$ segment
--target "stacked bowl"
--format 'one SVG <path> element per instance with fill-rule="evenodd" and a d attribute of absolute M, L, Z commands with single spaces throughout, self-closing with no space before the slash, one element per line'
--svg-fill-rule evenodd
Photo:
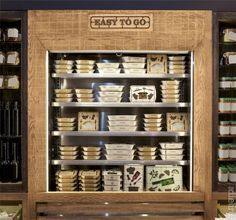
<path fill-rule="evenodd" d="M 146 67 L 145 69 L 146 61 L 146 57 L 135 57 L 130 56 L 126 56 L 122 57 L 123 64 L 122 62 L 123 67 L 123 70 L 125 74 L 145 74 L 146 72 Z"/>
<path fill-rule="evenodd" d="M 155 146 L 139 146 L 141 147 L 137 147 L 137 151 L 138 159 L 141 160 L 155 160 L 156 158 L 157 147 Z"/>
<path fill-rule="evenodd" d="M 78 102 L 93 102 L 94 100 L 93 90 L 91 89 L 75 89 L 76 98 Z"/>
<path fill-rule="evenodd" d="M 79 150 L 78 146 L 68 146 L 62 145 L 64 146 L 59 146 L 59 158 L 62 160 L 75 160 L 77 159 L 79 154 Z"/>
<path fill-rule="evenodd" d="M 122 132 L 126 131 L 136 131 L 137 129 L 137 115 L 108 115 L 108 127 L 109 131 L 118 131 Z"/>
<path fill-rule="evenodd" d="M 162 114 L 144 114 L 144 130 L 147 131 L 161 131 L 163 127 L 163 118 Z"/>
<path fill-rule="evenodd" d="M 73 93 L 72 89 L 56 89 L 54 90 L 55 96 L 55 102 L 72 102 L 73 100 Z"/>
<path fill-rule="evenodd" d="M 95 61 L 93 60 L 81 60 L 79 59 L 74 62 L 76 62 L 75 67 L 76 65 L 76 70 L 75 68 L 76 73 L 93 73 L 94 71 Z"/>
<path fill-rule="evenodd" d="M 134 156 L 135 150 L 133 150 L 134 146 L 134 144 L 105 144 L 106 153 L 105 156 L 107 160 L 133 160 Z"/>
<path fill-rule="evenodd" d="M 99 94 L 98 101 L 101 102 L 121 102 L 123 93 L 123 90 L 124 86 L 122 85 L 100 85 L 99 88 Z"/>
<path fill-rule="evenodd" d="M 168 72 L 171 74 L 185 74 L 187 70 L 188 66 L 185 60 L 186 60 L 186 56 L 180 55 L 176 56 L 168 56 Z"/>
<path fill-rule="evenodd" d="M 97 69 L 98 73 L 103 74 L 119 74 L 121 72 L 120 63 L 114 62 L 97 62 L 96 65 L 97 65 Z"/>
<path fill-rule="evenodd" d="M 101 147 L 93 146 L 83 146 L 82 149 L 82 156 L 84 160 L 97 160 L 101 159 L 102 153 Z"/>
<path fill-rule="evenodd" d="M 54 60 L 54 69 L 55 73 L 66 73 L 70 74 L 74 72 L 73 71 L 74 61 L 72 60 L 66 60 L 60 59 L 62 60 Z"/>
<path fill-rule="evenodd" d="M 160 152 L 160 156 L 162 160 L 182 160 L 184 156 L 184 149 L 183 147 L 184 143 L 180 142 L 162 142 L 164 143 L 159 143 L 161 147 Z"/>
<path fill-rule="evenodd" d="M 57 127 L 58 131 L 71 131 L 75 130 L 76 126 L 75 123 L 76 125 L 76 118 L 69 117 L 67 118 L 58 118 L 60 117 L 56 118 Z"/>
<path fill-rule="evenodd" d="M 80 186 L 80 190 L 83 191 L 99 191 L 101 187 L 101 177 L 100 170 L 80 170 L 79 174 Z"/>
<path fill-rule="evenodd" d="M 182 83 L 178 80 L 170 80 L 164 81 L 163 79 L 161 86 L 162 102 L 167 103 L 178 103 L 180 99 L 180 83 Z"/>
<path fill-rule="evenodd" d="M 56 173 L 56 187 L 57 191 L 76 191 L 78 186 L 78 171 L 74 170 L 58 170 Z"/>

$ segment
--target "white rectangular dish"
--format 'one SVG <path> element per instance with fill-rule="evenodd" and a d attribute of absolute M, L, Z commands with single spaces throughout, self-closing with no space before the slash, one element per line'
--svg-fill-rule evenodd
<path fill-rule="evenodd" d="M 161 154 L 164 155 L 183 155 L 184 149 L 160 149 Z"/>
<path fill-rule="evenodd" d="M 111 156 L 114 155 L 125 155 L 130 156 L 134 155 L 135 150 L 125 150 L 121 149 L 117 150 L 119 149 L 114 150 L 110 150 L 106 149 L 107 154 Z"/>
<path fill-rule="evenodd" d="M 177 98 L 163 98 L 161 99 L 163 103 L 178 103 L 179 101 L 179 99 Z"/>
<path fill-rule="evenodd" d="M 179 149 L 183 148 L 184 143 L 178 142 L 162 142 L 160 143 L 159 143 L 162 149 Z"/>
<path fill-rule="evenodd" d="M 144 69 L 145 67 L 145 63 L 122 63 L 123 67 L 126 69 Z"/>
<path fill-rule="evenodd" d="M 168 65 L 169 70 L 177 70 L 175 71 L 181 70 L 185 70 L 186 66 L 184 65 Z"/>
<path fill-rule="evenodd" d="M 160 155 L 161 159 L 164 160 L 183 160 L 184 155 Z"/>
<path fill-rule="evenodd" d="M 87 65 L 94 65 L 95 64 L 95 60 L 75 60 L 76 64 Z"/>
<path fill-rule="evenodd" d="M 129 131 L 127 132 L 131 131 L 129 132 L 136 131 L 137 131 L 137 126 L 108 126 L 109 131 L 115 131 L 124 132 L 127 131 L 125 132 Z"/>
<path fill-rule="evenodd" d="M 175 65 L 186 65 L 187 62 L 185 61 L 180 61 L 176 60 L 178 61 L 168 61 L 168 66 Z"/>
<path fill-rule="evenodd" d="M 161 85 L 162 93 L 164 89 L 165 90 L 178 90 L 179 93 L 179 88 L 180 90 L 179 85 Z"/>
<path fill-rule="evenodd" d="M 144 117 L 147 119 L 161 119 L 163 115 L 161 114 L 144 114 Z"/>
<path fill-rule="evenodd" d="M 96 156 L 97 155 L 88 155 L 90 156 L 86 155 L 82 155 L 83 159 L 86 160 L 98 160 L 102 157 L 100 155 Z"/>
<path fill-rule="evenodd" d="M 57 94 L 70 94 L 74 91 L 71 89 L 54 89 L 54 92 Z"/>
<path fill-rule="evenodd" d="M 87 94 L 89 93 L 85 94 L 81 93 L 76 93 L 76 97 L 79 98 L 93 98 L 93 94 Z"/>
<path fill-rule="evenodd" d="M 92 94 L 93 93 L 93 89 L 75 89 L 75 93 L 78 94 Z"/>
<path fill-rule="evenodd" d="M 101 155 L 101 151 L 83 151 L 83 153 L 82 151 L 83 155 L 88 156 L 100 156 Z"/>
<path fill-rule="evenodd" d="M 168 60 L 173 61 L 184 61 L 186 58 L 186 56 L 168 56 Z"/>
<path fill-rule="evenodd" d="M 78 68 L 80 71 L 85 70 L 93 70 L 94 66 L 92 65 L 76 64 L 78 65 L 75 65 L 77 70 Z"/>
<path fill-rule="evenodd" d="M 78 152 L 74 151 L 60 151 L 60 155 L 65 156 L 78 156 Z"/>
<path fill-rule="evenodd" d="M 121 70 L 120 68 L 101 68 L 103 69 L 100 68 L 96 70 L 98 70 L 98 73 L 105 74 L 118 74 L 122 71 Z"/>
<path fill-rule="evenodd" d="M 134 156 L 132 155 L 113 155 L 105 154 L 106 159 L 109 160 L 133 160 Z"/>
<path fill-rule="evenodd" d="M 130 88 L 130 102 L 155 102 L 156 100 L 156 90 L 155 85 L 131 85 Z"/>
<path fill-rule="evenodd" d="M 99 102 L 113 102 L 118 103 L 116 102 L 121 102 L 122 98 L 120 97 L 105 96 L 101 97 L 98 97 Z"/>
<path fill-rule="evenodd" d="M 108 121 L 109 126 L 137 126 L 137 121 Z"/>
<path fill-rule="evenodd" d="M 56 95 L 56 98 L 72 98 L 73 96 L 73 94 L 66 94 L 62 93 L 58 93 L 54 95 Z"/>
<path fill-rule="evenodd" d="M 145 63 L 146 61 L 146 57 L 139 57 L 127 56 L 123 56 L 122 59 L 123 62 L 130 63 Z"/>
<path fill-rule="evenodd" d="M 112 169 L 110 170 L 104 170 L 103 169 L 102 174 L 104 178 L 109 177 L 119 177 L 119 179 L 122 175 L 122 172 L 119 170 Z"/>
<path fill-rule="evenodd" d="M 80 148 L 84 151 L 100 152 L 102 149 L 102 147 L 98 146 L 83 146 Z"/>
<path fill-rule="evenodd" d="M 117 149 L 124 150 L 131 150 L 133 149 L 135 145 L 133 144 L 105 144 L 105 148 L 108 150 L 113 150 Z"/>
<path fill-rule="evenodd" d="M 182 70 L 180 69 L 178 70 L 169 70 L 169 74 L 185 74 L 186 72 L 186 70 Z"/>
<path fill-rule="evenodd" d="M 100 91 L 105 92 L 122 92 L 122 91 L 124 87 L 123 85 L 100 85 L 99 87 Z"/>
<path fill-rule="evenodd" d="M 175 95 L 179 95 L 180 94 L 180 90 L 179 89 L 175 89 L 171 88 L 172 89 L 162 89 L 161 93 L 163 94 L 161 95 L 172 95 L 170 94 Z"/>
<path fill-rule="evenodd" d="M 180 84 L 180 81 L 178 80 L 162 80 L 161 83 L 162 81 L 162 85 L 167 85 L 165 86 L 170 85 L 174 85 L 175 86 Z"/>
<path fill-rule="evenodd" d="M 162 127 L 145 127 L 144 130 L 146 131 L 153 132 L 162 131 Z"/>
<path fill-rule="evenodd" d="M 54 64 L 54 68 L 57 69 L 65 69 L 69 70 L 73 69 L 73 65 L 65 64 Z"/>
<path fill-rule="evenodd" d="M 127 74 L 145 74 L 146 73 L 146 69 L 124 69 L 124 73 Z"/>
<path fill-rule="evenodd" d="M 60 131 L 74 131 L 75 129 L 74 125 L 73 127 L 57 127 L 57 130 Z"/>
<path fill-rule="evenodd" d="M 103 92 L 99 91 L 99 96 L 102 97 L 116 97 L 121 98 L 123 93 L 124 92 Z"/>
<path fill-rule="evenodd" d="M 146 128 L 153 127 L 161 127 L 162 125 L 162 123 L 154 122 L 155 123 L 151 123 L 147 122 L 149 123 L 144 123 L 144 125 Z"/>
<path fill-rule="evenodd" d="M 166 93 L 162 94 L 162 97 L 165 99 L 179 99 L 180 98 L 180 94 L 171 94 Z"/>
<path fill-rule="evenodd" d="M 73 73 L 73 69 L 68 70 L 70 69 L 54 69 L 56 73 L 65 73 L 69 74 Z"/>
<path fill-rule="evenodd" d="M 57 122 L 57 126 L 62 127 L 72 127 L 76 124 L 73 122 L 65 122 L 67 123 L 63 122 Z"/>
<path fill-rule="evenodd" d="M 64 123 L 70 123 L 75 122 L 76 118 L 68 118 L 65 117 L 61 118 L 56 118 L 57 122 Z"/>
<path fill-rule="evenodd" d="M 68 151 L 78 151 L 79 147 L 77 146 L 73 146 L 75 145 L 71 146 L 65 145 L 67 146 L 59 146 L 60 151 L 65 151 L 63 152 Z"/>
<path fill-rule="evenodd" d="M 117 121 L 132 121 L 136 120 L 137 116 L 138 115 L 109 115 L 107 116 L 110 121 L 116 120 Z"/>
<path fill-rule="evenodd" d="M 73 100 L 73 98 L 55 98 L 55 102 L 72 102 Z"/>
<path fill-rule="evenodd" d="M 117 68 L 115 69 L 119 68 L 120 63 L 114 63 L 116 62 L 112 63 L 103 63 L 97 62 L 96 64 L 98 68 L 102 69 L 103 68 Z"/>
<path fill-rule="evenodd" d="M 162 118 L 156 119 L 152 118 L 154 119 L 150 119 L 144 118 L 144 122 L 147 123 L 161 123 L 163 119 Z"/>

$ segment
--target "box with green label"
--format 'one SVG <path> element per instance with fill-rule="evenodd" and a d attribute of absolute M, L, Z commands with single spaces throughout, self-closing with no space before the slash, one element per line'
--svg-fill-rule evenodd
<path fill-rule="evenodd" d="M 155 166 L 147 166 L 146 169 L 146 190 L 149 191 L 182 191 L 183 189 L 183 175 L 182 168 L 181 166 L 167 165 L 157 165 Z"/>

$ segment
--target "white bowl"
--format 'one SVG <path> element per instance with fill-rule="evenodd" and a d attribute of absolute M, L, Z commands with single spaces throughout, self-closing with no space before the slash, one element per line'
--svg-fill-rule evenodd
<path fill-rule="evenodd" d="M 122 63 L 123 67 L 126 69 L 144 69 L 145 67 L 145 63 Z"/>
<path fill-rule="evenodd" d="M 120 63 L 96 63 L 97 67 L 101 69 L 104 68 L 117 68 L 115 69 L 119 68 Z"/>
<path fill-rule="evenodd" d="M 122 149 L 127 150 L 132 150 L 135 145 L 133 144 L 105 144 L 105 148 L 108 150 L 112 150 L 117 149 L 124 150 Z"/>
<path fill-rule="evenodd" d="M 161 154 L 164 155 L 183 155 L 184 149 L 160 149 Z"/>
<path fill-rule="evenodd" d="M 179 149 L 183 148 L 184 143 L 180 142 L 162 142 L 160 143 L 159 143 L 162 149 Z"/>
<path fill-rule="evenodd" d="M 122 91 L 124 87 L 123 85 L 100 85 L 99 87 L 100 91 L 105 92 L 109 91 L 110 92 L 122 92 Z"/>
<path fill-rule="evenodd" d="M 147 119 L 162 119 L 162 116 L 164 115 L 160 114 L 144 114 L 144 117 Z"/>

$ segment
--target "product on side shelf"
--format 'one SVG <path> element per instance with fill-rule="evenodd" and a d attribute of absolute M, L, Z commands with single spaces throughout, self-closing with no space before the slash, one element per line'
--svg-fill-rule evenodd
<path fill-rule="evenodd" d="M 78 189 L 78 171 L 76 170 L 58 170 L 56 173 L 56 187 L 57 191 L 77 191 Z"/>
<path fill-rule="evenodd" d="M 156 90 L 155 85 L 131 85 L 130 88 L 130 102 L 155 102 L 156 100 Z"/>
<path fill-rule="evenodd" d="M 219 144 L 218 153 L 218 157 L 221 159 L 229 158 L 229 154 L 230 144 Z"/>
<path fill-rule="evenodd" d="M 234 28 L 226 28 L 228 29 L 224 29 L 223 32 L 223 41 L 226 42 L 236 42 L 236 29 Z"/>
<path fill-rule="evenodd" d="M 81 147 L 82 149 L 82 158 L 85 160 L 97 160 L 101 159 L 102 153 L 102 148 L 98 146 L 83 146 Z"/>
<path fill-rule="evenodd" d="M 180 89 L 181 81 L 177 80 L 162 80 L 161 83 L 161 91 L 162 99 L 161 97 L 162 102 L 167 103 L 178 103 L 180 99 Z"/>
<path fill-rule="evenodd" d="M 155 160 L 156 158 L 156 153 L 157 147 L 153 146 L 149 146 L 145 145 L 143 146 L 137 147 L 138 150 L 137 151 L 138 159 L 141 160 Z"/>
<path fill-rule="evenodd" d="M 99 112 L 79 112 L 78 115 L 78 130 L 81 131 L 98 131 L 99 129 Z"/>
<path fill-rule="evenodd" d="M 167 119 L 167 131 L 184 132 L 190 131 L 189 130 L 189 114 L 187 113 L 167 113 L 166 117 Z"/>
<path fill-rule="evenodd" d="M 94 102 L 94 97 L 93 90 L 91 89 L 75 89 L 75 93 L 77 101 L 80 102 Z"/>
<path fill-rule="evenodd" d="M 104 170 L 102 173 L 103 181 L 103 190 L 106 191 L 121 191 L 122 187 L 122 171 L 118 169 L 112 169 L 108 170 Z"/>
<path fill-rule="evenodd" d="M 124 191 L 143 191 L 144 173 L 144 166 L 139 164 L 127 164 L 125 165 L 124 166 Z"/>
<path fill-rule="evenodd" d="M 162 124 L 163 120 L 162 115 L 160 114 L 144 114 L 144 130 L 147 131 L 161 131 L 163 127 L 163 122 Z M 159 116 L 160 115 L 161 115 L 161 117 Z"/>
<path fill-rule="evenodd" d="M 20 56 L 18 52 L 14 51 L 9 51 L 11 52 L 7 52 L 6 55 L 6 63 L 12 65 L 19 65 L 20 63 Z"/>
<path fill-rule="evenodd" d="M 146 166 L 146 190 L 149 191 L 182 191 L 183 189 L 183 179 L 182 168 L 181 166 L 165 165 L 158 165 L 154 166 Z"/>
<path fill-rule="evenodd" d="M 19 31 L 17 28 L 7 28 L 6 31 L 6 41 L 18 41 L 20 40 L 20 36 Z"/>
<path fill-rule="evenodd" d="M 107 160 L 133 160 L 134 156 L 135 150 L 133 150 L 133 144 L 105 144 L 106 153 L 105 156 Z"/>
<path fill-rule="evenodd" d="M 223 55 L 223 59 L 222 57 L 223 61 L 223 64 L 227 65 L 236 64 L 236 52 L 225 52 Z"/>
<path fill-rule="evenodd" d="M 147 73 L 154 74 L 166 74 L 167 72 L 167 55 L 155 54 L 148 54 L 147 57 Z"/>
<path fill-rule="evenodd" d="M 81 191 L 99 191 L 101 188 L 101 171 L 99 170 L 80 170 L 79 173 L 79 177 L 80 187 L 79 187 Z"/>
<path fill-rule="evenodd" d="M 57 128 L 59 131 L 71 131 L 75 130 L 75 127 L 76 119 L 71 117 L 65 118 L 66 117 L 61 118 L 63 117 L 59 118 L 60 117 L 56 118 L 56 122 Z"/>
<path fill-rule="evenodd" d="M 228 182 L 229 176 L 229 172 L 227 167 L 223 165 L 220 165 L 219 167 L 218 174 L 218 178 L 219 182 Z"/>
<path fill-rule="evenodd" d="M 62 145 L 64 146 L 59 146 L 59 158 L 62 160 L 74 160 L 78 158 L 79 154 L 79 150 L 78 146 L 74 146 Z"/>

